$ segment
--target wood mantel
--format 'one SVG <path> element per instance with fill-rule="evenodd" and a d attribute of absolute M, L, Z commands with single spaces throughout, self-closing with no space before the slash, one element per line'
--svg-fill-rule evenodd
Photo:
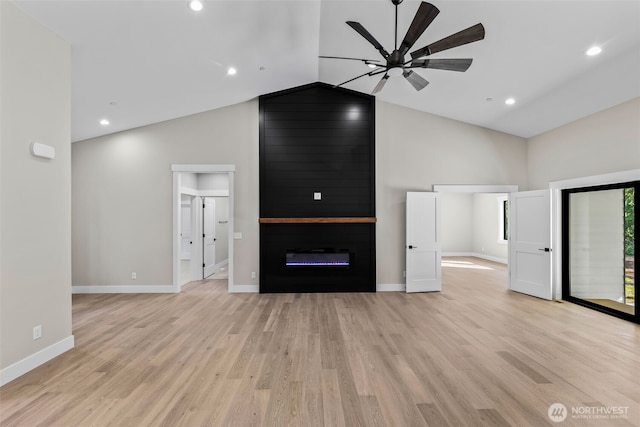
<path fill-rule="evenodd" d="M 259 224 L 300 224 L 323 223 L 329 223 L 333 224 L 340 223 L 376 223 L 377 219 L 374 217 L 305 217 L 303 218 L 298 217 L 294 218 L 259 218 Z"/>

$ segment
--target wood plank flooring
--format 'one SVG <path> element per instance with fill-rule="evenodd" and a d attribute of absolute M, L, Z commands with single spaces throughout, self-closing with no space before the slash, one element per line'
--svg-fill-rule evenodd
<path fill-rule="evenodd" d="M 73 297 L 73 330 L 77 347 L 0 389 L 0 426 L 445 426 L 627 426 L 640 425 L 640 337 L 640 326 L 572 304 L 545 301 L 506 290 L 506 270 L 502 265 L 471 258 L 444 259 L 442 292 L 419 294 L 389 293 L 365 294 L 227 294 L 225 281 L 193 282 L 176 295 L 77 295 Z M 571 408 L 605 408 L 622 407 L 626 413 L 615 418 L 599 416 L 574 418 Z M 548 410 L 552 403 L 564 403 L 569 414 L 560 425 L 550 421 Z"/>

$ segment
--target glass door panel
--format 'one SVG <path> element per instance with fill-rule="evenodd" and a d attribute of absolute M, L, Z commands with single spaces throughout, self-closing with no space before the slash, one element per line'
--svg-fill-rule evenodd
<path fill-rule="evenodd" d="M 622 317 L 637 321 L 637 314 L 635 304 L 635 255 L 636 239 L 634 226 L 636 217 L 635 204 L 638 183 L 629 183 L 610 186 L 567 190 L 563 191 L 563 227 L 564 239 L 563 262 L 563 294 L 566 299 Z"/>

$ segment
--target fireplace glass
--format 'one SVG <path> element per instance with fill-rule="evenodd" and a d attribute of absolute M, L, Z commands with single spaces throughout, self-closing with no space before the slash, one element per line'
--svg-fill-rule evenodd
<path fill-rule="evenodd" d="M 333 250 L 321 249 L 304 251 L 298 250 L 286 251 L 286 267 L 349 267 L 351 262 L 351 254 L 348 252 L 337 252 Z"/>

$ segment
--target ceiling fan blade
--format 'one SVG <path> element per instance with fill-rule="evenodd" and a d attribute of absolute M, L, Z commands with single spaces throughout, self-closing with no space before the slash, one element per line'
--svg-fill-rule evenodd
<path fill-rule="evenodd" d="M 399 49 L 402 56 L 404 56 L 440 12 L 436 6 L 426 2 L 421 2 L 418 10 L 411 24 L 408 29 Z"/>
<path fill-rule="evenodd" d="M 369 72 L 360 75 L 341 83 L 334 86 L 335 87 L 339 87 L 365 76 L 372 76 L 380 74 L 384 72 L 386 72 L 386 68 L 381 70 L 373 70 Z"/>
<path fill-rule="evenodd" d="M 469 58 L 463 59 L 428 59 L 418 59 L 411 62 L 410 68 L 427 68 L 443 70 L 463 72 L 467 70 L 470 66 L 473 60 L 474 59 Z"/>
<path fill-rule="evenodd" d="M 385 73 L 385 74 L 378 83 L 373 90 L 371 94 L 374 95 L 381 91 L 386 83 L 389 77 L 388 74 Z"/>
<path fill-rule="evenodd" d="M 384 58 L 388 58 L 389 54 L 379 42 L 359 23 L 354 21 L 347 21 L 346 23 L 352 28 L 356 31 L 370 43 L 381 53 Z"/>
<path fill-rule="evenodd" d="M 337 59 L 352 60 L 361 61 L 367 63 L 375 63 L 382 62 L 379 60 L 361 58 L 344 57 L 332 56 L 324 56 L 320 55 L 319 58 L 332 59 Z M 379 64 L 382 65 L 384 64 Z"/>
<path fill-rule="evenodd" d="M 415 59 L 435 53 L 480 40 L 484 39 L 485 33 L 484 26 L 480 23 L 473 26 L 435 42 L 427 46 L 410 53 L 411 57 Z"/>
<path fill-rule="evenodd" d="M 417 91 L 421 90 L 430 83 L 418 74 L 411 70 L 405 70 L 403 74 L 405 78 Z"/>

